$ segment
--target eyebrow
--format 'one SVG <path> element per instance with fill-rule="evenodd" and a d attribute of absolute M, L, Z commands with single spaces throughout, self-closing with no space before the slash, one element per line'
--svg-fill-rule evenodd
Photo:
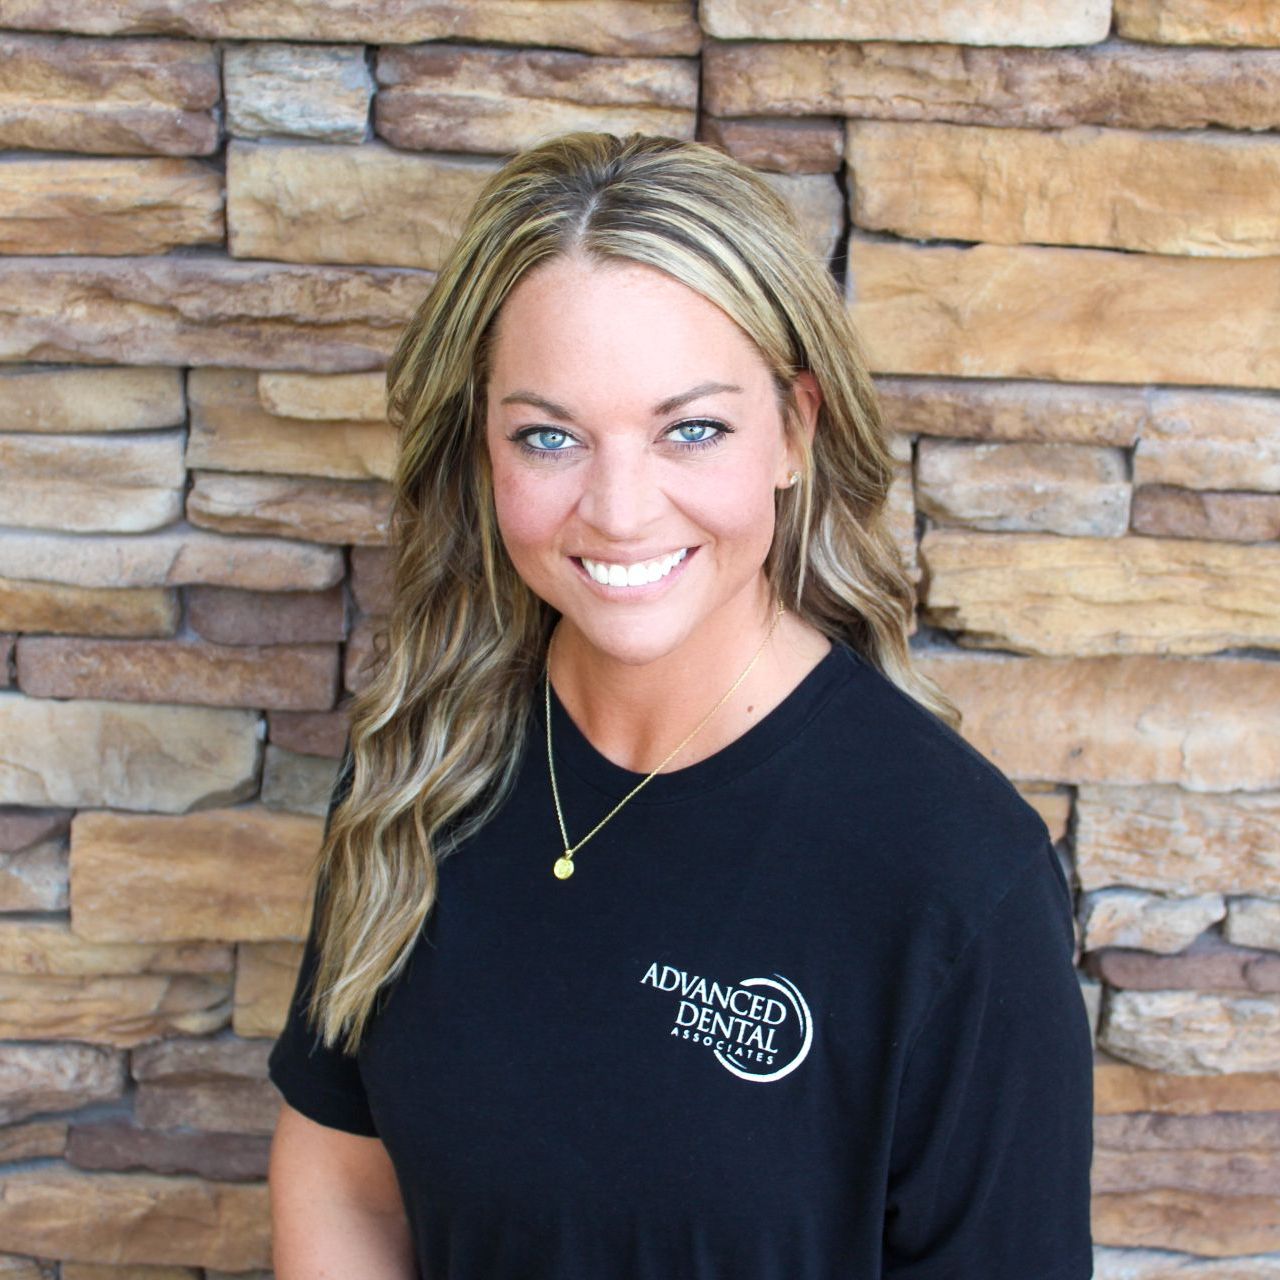
<path fill-rule="evenodd" d="M 653 409 L 653 416 L 663 416 L 675 411 L 687 403 L 702 397 L 723 392 L 739 392 L 743 390 L 740 386 L 712 381 L 708 381 L 658 403 Z M 573 423 L 575 419 L 568 409 L 533 392 L 517 391 L 503 397 L 500 403 L 505 404 L 520 402 L 535 406 L 557 420 Z"/>

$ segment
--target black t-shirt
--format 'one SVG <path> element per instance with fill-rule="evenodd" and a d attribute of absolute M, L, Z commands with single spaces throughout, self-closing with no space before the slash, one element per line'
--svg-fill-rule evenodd
<path fill-rule="evenodd" d="M 1092 1106 L 1091 1035 L 1073 964 L 1072 898 L 1043 821 L 996 767 L 847 646 L 838 644 L 771 713 L 714 756 L 655 779 L 575 855 L 575 874 L 562 882 L 551 871 L 561 848 L 547 770 L 541 690 L 516 789 L 495 819 L 441 863 L 439 898 L 355 1058 L 323 1048 L 303 1024 L 301 1002 L 314 968 L 314 931 L 307 941 L 290 1018 L 270 1057 L 270 1076 L 291 1106 L 321 1124 L 383 1140 L 397 1173 L 425 1280 L 1084 1280 L 1092 1274 L 1089 1200 Z M 641 777 L 610 762 L 579 731 L 552 692 L 557 775 L 570 839 L 579 840 Z"/>

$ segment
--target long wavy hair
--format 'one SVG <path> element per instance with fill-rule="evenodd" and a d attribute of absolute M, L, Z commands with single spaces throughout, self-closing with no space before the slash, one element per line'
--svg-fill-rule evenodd
<path fill-rule="evenodd" d="M 955 729 L 960 714 L 935 683 L 912 666 L 908 645 L 914 591 L 884 516 L 893 465 L 865 360 L 833 276 L 808 250 L 786 203 L 752 170 L 711 146 L 659 136 L 582 132 L 562 135 L 513 157 L 485 184 L 433 286 L 399 339 L 387 369 L 388 415 L 399 436 L 391 532 L 393 603 L 375 642 L 369 682 L 354 695 L 341 801 L 333 804 L 314 868 L 318 961 L 307 1016 L 327 1044 L 355 1053 L 382 991 L 402 970 L 437 896 L 439 862 L 483 826 L 502 804 L 516 775 L 555 613 L 515 573 L 497 529 L 484 435 L 486 384 L 494 319 L 511 289 L 535 265 L 571 252 L 602 261 L 627 260 L 660 269 L 717 305 L 752 339 L 772 372 L 785 423 L 805 459 L 799 484 L 777 492 L 776 529 L 764 567 L 773 594 L 818 631 L 852 646 L 890 680 Z M 791 381 L 810 369 L 824 395 L 810 451 L 797 424 Z"/>

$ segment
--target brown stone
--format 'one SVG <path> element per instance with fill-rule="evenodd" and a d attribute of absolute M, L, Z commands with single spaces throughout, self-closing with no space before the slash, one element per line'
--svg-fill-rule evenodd
<path fill-rule="evenodd" d="M 328 544 L 385 544 L 389 540 L 392 498 L 391 485 L 378 481 L 353 481 L 197 472 L 187 498 L 187 516 L 192 524 L 224 532 L 278 536 Z"/>
<path fill-rule="evenodd" d="M 141 640 L 26 636 L 17 643 L 18 684 L 27 695 L 50 698 L 84 698 L 239 707 L 272 707 L 297 710 L 323 710 L 334 705 L 339 653 L 336 645 L 314 644 L 258 646 L 213 644 L 200 640 Z"/>
<path fill-rule="evenodd" d="M 844 137 L 842 124 L 834 120 L 797 120 L 777 119 L 723 120 L 704 115 L 699 120 L 698 139 L 725 151 L 744 163 L 759 170 L 782 173 L 824 173 L 839 171 L 843 157 Z"/>
<path fill-rule="evenodd" d="M 1193 489 L 1237 489 L 1280 492 L 1280 395 L 1213 391 L 1159 389 L 1151 393 L 1151 414 L 1134 454 L 1134 481 L 1138 484 L 1159 483 Z"/>
<path fill-rule="evenodd" d="M 1085 784 L 1078 789 L 1075 864 L 1079 882 L 1085 890 L 1120 884 L 1167 893 L 1280 894 L 1280 871 L 1274 853 L 1280 841 L 1280 793 L 1236 791 L 1215 795 L 1169 787 L 1131 787 Z"/>
<path fill-rule="evenodd" d="M 69 1164 L 82 1170 L 134 1170 L 173 1175 L 189 1174 L 218 1181 L 252 1181 L 266 1177 L 271 1138 L 253 1134 L 206 1132 L 166 1132 L 138 1127 L 123 1120 L 77 1124 L 71 1128 L 66 1154 Z"/>
<path fill-rule="evenodd" d="M 375 133 L 395 146 L 407 149 L 509 153 L 571 129 L 596 129 L 621 135 L 634 131 L 693 139 L 698 97 L 698 63 L 689 59 L 597 56 L 557 50 L 511 49 L 445 44 L 426 44 L 412 47 L 381 47 L 377 62 L 378 91 L 374 104 Z"/>
<path fill-rule="evenodd" d="M 232 142 L 227 155 L 227 213 L 230 253 L 236 257 L 304 262 L 382 264 L 436 269 L 441 265 L 482 185 L 498 168 L 497 162 L 476 157 L 425 156 L 397 151 L 379 142 L 359 146 L 314 144 L 295 146 Z"/>
<path fill-rule="evenodd" d="M 763 177 L 779 196 L 784 199 L 795 217 L 801 236 L 812 254 L 825 266 L 836 251 L 844 226 L 844 199 L 833 177 L 826 174 L 765 173 Z"/>
<path fill-rule="evenodd" d="M 186 463 L 192 468 L 348 479 L 389 480 L 394 473 L 397 437 L 386 421 L 313 421 L 282 418 L 262 409 L 256 393 L 256 375 L 250 370 L 202 370 L 193 370 L 189 379 L 191 427 Z"/>
<path fill-rule="evenodd" d="M 47 1262 L 43 1263 L 37 1259 L 5 1253 L 0 1255 L 0 1274 L 7 1280 L 53 1280 L 54 1272 L 54 1264 Z"/>
<path fill-rule="evenodd" d="M 332 372 L 382 367 L 399 334 L 431 284 L 430 274 L 407 268 L 283 264 L 199 256 L 168 255 L 150 258 L 0 258 L 0 359 L 93 362 L 131 360 L 146 364 L 237 365 L 251 362 L 261 368 L 317 369 Z"/>
<path fill-rule="evenodd" d="M 1112 992 L 1104 1005 L 1098 1043 L 1111 1054 L 1150 1069 L 1182 1074 L 1280 1071 L 1280 996 L 1256 994 L 1245 996 L 1202 992 L 1125 990 Z"/>
<path fill-rule="evenodd" d="M 1098 783 L 1133 786 L 1157 781 L 1205 791 L 1280 789 L 1280 747 L 1275 738 L 1273 708 L 1280 703 L 1280 665 L 1263 659 L 1130 656 L 1080 659 L 1009 657 L 938 651 L 917 651 L 915 663 L 942 686 L 964 713 L 963 735 L 1013 780 L 1054 780 L 1065 784 Z"/>
<path fill-rule="evenodd" d="M 119 942 L 101 943 L 88 941 L 74 933 L 64 920 L 0 921 L 0 973 L 71 976 L 179 972 L 204 973 L 231 972 L 232 955 L 227 947 L 203 943 L 167 944 Z"/>
<path fill-rule="evenodd" d="M 1216 1257 L 1280 1249 L 1280 1214 L 1275 1197 L 1255 1195 L 1233 1196 L 1164 1188 L 1137 1192 L 1099 1192 L 1092 1197 L 1092 1232 L 1096 1243 L 1118 1246 L 1145 1246 L 1179 1250 Z"/>
<path fill-rule="evenodd" d="M 373 83 L 362 48 L 349 46 L 252 42 L 227 47 L 222 58 L 229 131 L 234 137 L 301 137 L 336 143 L 362 143 L 365 138 Z"/>
<path fill-rule="evenodd" d="M 379 633 L 385 634 L 387 620 L 380 616 L 361 618 L 353 627 L 345 650 L 343 666 L 343 688 L 349 692 L 358 692 L 367 686 L 376 670 L 378 662 L 375 648 L 376 638 Z"/>
<path fill-rule="evenodd" d="M 257 375 L 257 392 L 261 407 L 274 416 L 315 421 L 331 421 L 340 420 L 386 422 L 386 374 L 381 372 L 341 374 L 303 374 L 284 372 L 264 372 Z"/>
<path fill-rule="evenodd" d="M 1096 1117 L 1093 1126 L 1095 1147 L 1127 1152 L 1154 1151 L 1210 1151 L 1219 1152 L 1280 1150 L 1280 1113 L 1221 1113 L 1199 1116 L 1176 1116 L 1147 1113 Z"/>
<path fill-rule="evenodd" d="M 1148 415 L 1145 392 L 1137 388 L 1076 386 L 1026 381 L 998 382 L 944 378 L 908 378 L 880 375 L 874 380 L 886 422 L 897 432 L 988 441 L 1033 442 L 1040 441 L 1084 445 L 1129 447 L 1138 439 Z"/>
<path fill-rule="evenodd" d="M 82 807 L 103 805 L 138 811 L 182 813 L 194 806 L 234 803 L 256 792 L 258 763 L 257 714 L 249 711 L 187 706 L 142 705 L 94 700 L 43 700 L 15 693 L 0 697 L 0 803 Z"/>
<path fill-rule="evenodd" d="M 53 38 L 10 31 L 0 34 L 0 146 L 50 151 L 71 151 L 131 155 L 210 155 L 219 148 L 215 109 L 221 97 L 217 53 L 211 45 L 177 40 L 110 40 Z M 11 27 L 24 25 L 0 10 L 0 25 Z"/>
<path fill-rule="evenodd" d="M 1255 256 L 1280 253 L 1280 215 L 1266 194 L 1280 185 L 1280 139 L 1208 133 L 1182 135 L 1090 127 L 1061 130 L 1036 130 L 878 121 L 850 121 L 846 150 L 853 194 L 853 221 L 861 228 L 913 238 L 976 241 L 997 244 L 1080 245 L 1168 254 Z"/>
<path fill-rule="evenodd" d="M 179 613 L 176 591 L 159 588 L 123 589 L 80 587 L 9 578 L 0 580 L 0 625 L 19 631 L 62 634 L 153 637 L 173 635 L 177 628 Z"/>
<path fill-rule="evenodd" d="M 1251 45 L 1280 46 L 1280 16 L 1271 0 L 1177 0 L 1115 0 L 1116 33 L 1128 39 L 1166 44 Z"/>
<path fill-rule="evenodd" d="M 280 1112 L 280 1094 L 264 1074 L 264 1079 L 254 1081 L 210 1083 L 176 1086 L 139 1086 L 135 1098 L 135 1112 L 138 1122 L 148 1128 L 163 1130 L 180 1128 L 222 1133 L 270 1135 L 274 1129 Z"/>
<path fill-rule="evenodd" d="M 289 39 L 391 44 L 431 40 L 462 39 L 528 45 L 551 45 L 618 54 L 696 54 L 701 37 L 691 0 L 506 0 L 477 4 L 472 0 L 446 0 L 428 5 L 407 6 L 397 0 L 328 0 L 322 8 L 300 7 L 291 0 L 222 0 L 216 5 L 191 5 L 188 0 L 148 0 L 144 16 L 132 0 L 0 0 L 0 26 L 37 30 L 62 30 L 108 35 L 139 33 L 196 36 L 211 39 Z"/>
<path fill-rule="evenodd" d="M 1280 548 L 1173 539 L 1060 537 L 1054 534 L 997 534 L 931 528 L 920 542 L 920 556 L 930 575 L 924 615 L 932 624 L 958 631 L 961 644 L 1045 655 L 1198 654 L 1238 647 L 1280 648 Z"/>
<path fill-rule="evenodd" d="M 0 1044 L 0 1122 L 7 1125 L 42 1112 L 68 1111 L 96 1102 L 105 1102 L 121 1098 L 124 1094 L 126 1077 L 124 1054 L 102 1046 L 83 1044 Z"/>
<path fill-rule="evenodd" d="M 351 589 L 356 602 L 361 611 L 366 614 L 387 614 L 391 609 L 393 584 L 392 577 L 393 569 L 391 553 L 387 549 L 371 547 L 353 547 L 351 554 Z"/>
<path fill-rule="evenodd" d="M 154 1083 L 180 1084 L 259 1080 L 266 1070 L 271 1046 L 236 1038 L 215 1040 L 196 1038 L 175 1038 L 142 1046 L 133 1053 L 131 1061 L 132 1073 L 136 1080 Z"/>
<path fill-rule="evenodd" d="M 345 707 L 326 712 L 297 712 L 271 711 L 268 715 L 268 741 L 289 750 L 306 754 L 326 756 L 337 759 L 342 755 L 350 729 L 350 710 Z"/>
<path fill-rule="evenodd" d="M 65 911 L 69 905 L 67 852 L 61 839 L 51 839 L 14 853 L 0 851 L 0 911 L 11 912 L 29 911 L 34 912 Z"/>
<path fill-rule="evenodd" d="M 150 430 L 182 424 L 186 415 L 182 370 L 162 368 L 68 368 L 52 370 L 38 366 L 0 367 L 0 431 L 49 432 L 94 432 Z"/>
<path fill-rule="evenodd" d="M 232 983 L 229 975 L 119 975 L 94 977 L 10 975 L 0 974 L 0 1037 L 13 1039 L 86 1041 L 125 1049 L 152 1039 L 177 1033 L 196 1034 L 211 1033 L 228 1024 Z"/>
<path fill-rule="evenodd" d="M 270 1265 L 270 1223 L 267 1185 L 244 1185 L 185 1177 L 120 1173 L 86 1173 L 75 1170 L 43 1167 L 9 1172 L 0 1188 L 0 1234 L 10 1249 L 67 1260 L 124 1264 L 187 1264 L 241 1271 Z"/>
<path fill-rule="evenodd" d="M 1178 955 L 1158 956 L 1144 951 L 1114 948 L 1093 952 L 1089 968 L 1112 987 L 1134 990 L 1180 990 L 1275 993 L 1280 992 L 1280 958 L 1253 950 L 1224 944 L 1209 933 Z"/>
<path fill-rule="evenodd" d="M 817 0 L 803 5 L 780 7 L 771 0 L 701 0 L 699 18 L 705 34 L 722 39 L 932 41 L 960 44 L 1020 46 L 1085 45 L 1106 39 L 1110 26 L 1110 4 L 1105 0 L 978 0 L 960 7 L 934 4 L 904 4 L 891 0 L 866 0 L 852 7 L 843 0 Z"/>
<path fill-rule="evenodd" d="M 1280 1163 L 1273 1153 L 1142 1150 L 1136 1153 L 1102 1148 L 1094 1151 L 1090 1180 L 1093 1194 L 1145 1192 L 1165 1188 L 1224 1196 L 1275 1196 L 1280 1190 Z"/>
<path fill-rule="evenodd" d="M 25 1160 L 64 1156 L 66 1150 L 68 1125 L 65 1121 L 39 1121 L 26 1124 L 7 1125 L 0 1132 L 0 1162 L 9 1163 Z M 1 1267 L 0 1275 L 8 1275 Z"/>
<path fill-rule="evenodd" d="M 849 291 L 853 319 L 865 339 L 871 368 L 885 372 L 1144 383 L 1154 381 L 1262 387 L 1280 385 L 1280 315 L 1273 302 L 1280 285 L 1280 256 L 1254 260 L 1213 259 L 1025 246 L 921 247 L 854 236 L 849 241 Z"/>
<path fill-rule="evenodd" d="M 1280 125 L 1280 53 L 1270 50 L 1187 50 L 1176 53 L 1118 41 L 1069 49 L 958 46 L 953 44 L 772 40 L 757 42 L 708 42 L 703 52 L 702 110 L 719 117 L 828 115 L 860 119 L 934 120 L 968 124 L 1059 129 L 1084 124 L 1137 129 L 1221 127 L 1240 130 L 1266 130 Z"/>
<path fill-rule="evenodd" d="M 48 841 L 61 839 L 68 833 L 71 816 L 69 810 L 0 806 L 0 852 L 14 852 L 23 851 Z"/>
<path fill-rule="evenodd" d="M 337 777 L 337 762 L 328 756 L 315 756 L 294 752 L 270 743 L 266 749 L 260 802 L 271 809 L 324 817 Z"/>
<path fill-rule="evenodd" d="M 1179 537 L 1220 541 L 1259 542 L 1280 540 L 1280 494 L 1209 492 L 1154 484 L 1141 486 L 1132 491 L 1131 526 L 1135 533 L 1158 537 Z"/>
<path fill-rule="evenodd" d="M 99 1265 L 90 1263 L 64 1262 L 60 1265 L 60 1280 L 200 1280 L 202 1272 L 193 1268 L 157 1266 L 118 1267 L 110 1264 Z M 236 1280 L 246 1280 L 242 1273 Z M 264 1276 L 261 1280 L 271 1280 Z"/>
<path fill-rule="evenodd" d="M 1220 894 L 1205 894 L 1192 897 L 1169 897 L 1116 887 L 1086 894 L 1081 905 L 1082 945 L 1088 951 L 1106 947 L 1130 947 L 1163 954 L 1181 952 L 1211 925 L 1223 919 L 1226 913 L 1226 904 Z"/>
<path fill-rule="evenodd" d="M 217 170 L 196 161 L 173 159 L 9 159 L 5 167 L 5 183 L 0 189 L 0 254 L 159 254 L 181 245 L 220 244 L 224 237 L 222 180 Z"/>
<path fill-rule="evenodd" d="M 344 570 L 341 550 L 281 539 L 227 535 L 181 527 L 150 534 L 93 537 L 49 532 L 0 531 L 0 576 L 86 587 L 161 587 L 198 584 L 220 585 L 252 590 L 323 590 L 340 581 Z"/>
<path fill-rule="evenodd" d="M 337 585 L 324 592 L 254 592 L 218 587 L 192 587 L 187 590 L 187 622 L 193 630 L 206 640 L 221 645 L 284 645 L 308 642 L 337 642 L 346 638 L 342 585 Z M 330 715 L 328 711 L 279 714 Z"/>
<path fill-rule="evenodd" d="M 324 825 L 315 818 L 250 806 L 220 810 L 208 809 L 176 817 L 81 811 L 72 822 L 71 857 L 72 926 L 79 937 L 96 941 L 257 941 L 298 940 L 305 937 L 314 861 Z"/>
<path fill-rule="evenodd" d="M 241 943 L 238 948 L 238 960 L 234 996 L 233 1029 L 236 1035 L 247 1037 L 277 1037 L 284 1027 L 292 1000 L 302 955 L 302 944 L 278 942 L 274 943 Z"/>
<path fill-rule="evenodd" d="M 1099 1055 L 1095 1062 L 1094 1081 L 1095 1112 L 1100 1115 L 1134 1112 L 1151 1112 L 1189 1116 L 1203 1116 L 1219 1112 L 1280 1111 L 1280 1073 L 1227 1073 L 1219 1075 L 1172 1075 Z"/>
<path fill-rule="evenodd" d="M 1120 536 L 1128 530 L 1130 492 L 1125 454 L 1115 448 L 1032 442 L 970 442 L 940 439 L 921 439 L 916 454 L 916 500 L 920 509 L 938 523 L 991 531 L 1030 531 L 1099 538 Z"/>

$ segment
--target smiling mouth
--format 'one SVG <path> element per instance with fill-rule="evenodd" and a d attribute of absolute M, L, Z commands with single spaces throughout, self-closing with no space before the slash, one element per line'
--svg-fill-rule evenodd
<path fill-rule="evenodd" d="M 663 556 L 627 565 L 595 560 L 584 557 L 570 557 L 597 583 L 603 586 L 624 588 L 645 586 L 655 583 L 668 576 L 674 568 L 695 551 L 697 547 L 686 547 Z"/>

